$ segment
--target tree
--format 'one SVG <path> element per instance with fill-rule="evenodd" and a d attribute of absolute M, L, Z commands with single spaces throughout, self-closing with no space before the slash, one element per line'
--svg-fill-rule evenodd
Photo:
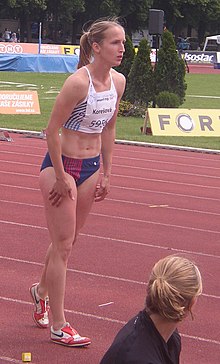
<path fill-rule="evenodd" d="M 120 3 L 120 7 L 119 16 L 125 19 L 125 26 L 127 34 L 131 37 L 132 33 L 133 32 L 137 30 L 147 29 L 148 18 L 149 16 L 149 10 L 153 4 L 153 0 L 120 0 L 119 3 Z"/>
<path fill-rule="evenodd" d="M 160 9 L 164 10 L 166 27 L 177 37 L 181 34 L 183 28 L 187 28 L 187 36 L 191 36 L 192 27 L 198 31 L 199 41 L 201 44 L 207 34 L 220 32 L 220 0 L 91 0 L 0 0 L 0 19 L 15 18 L 20 20 L 21 26 L 21 41 L 24 41 L 24 32 L 27 33 L 27 40 L 31 42 L 31 23 L 47 22 L 51 27 L 52 40 L 56 42 L 57 31 L 63 28 L 68 30 L 72 39 L 74 45 L 76 41 L 76 34 L 81 32 L 83 24 L 94 20 L 101 17 L 118 16 L 123 22 L 127 34 L 131 37 L 133 32 L 140 30 L 147 29 L 148 25 L 149 13 L 150 8 Z"/>
<path fill-rule="evenodd" d="M 198 5 L 194 0 L 194 2 L 189 9 L 186 3 L 182 11 L 183 15 L 185 18 L 188 25 L 188 29 L 195 28 L 198 32 L 198 37 L 200 45 L 204 39 L 207 32 L 210 33 L 220 30 L 220 0 L 201 0 Z M 186 34 L 189 36 L 192 34 Z"/>
<path fill-rule="evenodd" d="M 153 2 L 153 7 L 155 8 L 164 10 L 165 14 L 165 18 L 166 26 L 175 36 L 179 36 L 183 27 L 187 27 L 187 36 L 191 36 L 192 27 L 198 31 L 198 35 L 200 44 L 203 40 L 206 32 L 215 31 L 220 28 L 219 24 L 220 22 L 220 0 L 155 0 Z"/>
<path fill-rule="evenodd" d="M 171 92 L 177 94 L 180 100 L 180 104 L 184 103 L 185 92 L 187 86 L 185 80 L 185 64 L 182 58 L 178 54 L 176 50 L 175 42 L 172 33 L 168 31 L 164 31 L 162 35 L 162 45 L 158 52 L 158 60 L 155 66 L 154 76 L 155 82 L 155 90 L 157 95 L 162 91 L 166 91 Z"/>
<path fill-rule="evenodd" d="M 149 10 L 154 0 L 92 0 L 85 0 L 85 8 L 86 10 L 83 17 L 84 22 L 102 17 L 117 16 L 123 20 L 124 20 L 124 24 L 127 34 L 131 37 L 133 31 L 141 29 L 146 29 L 147 25 Z"/>
<path fill-rule="evenodd" d="M 140 42 L 138 52 L 134 59 L 132 67 L 128 77 L 128 82 L 126 96 L 127 100 L 135 104 L 143 105 L 148 106 L 149 102 L 153 100 L 154 89 L 153 84 L 153 71 L 150 58 L 150 50 L 151 52 L 150 46 L 147 40 L 144 37 Z"/>
<path fill-rule="evenodd" d="M 76 34 L 77 30 L 78 16 L 79 14 L 84 12 L 85 10 L 85 1 L 83 0 L 47 0 L 47 14 L 49 14 L 52 19 L 53 23 L 53 34 L 54 34 L 53 38 L 56 43 L 57 39 L 58 31 L 64 29 L 59 29 L 61 25 L 65 25 L 61 28 L 65 28 L 66 23 L 67 24 L 72 24 L 72 30 L 69 35 L 72 39 L 72 40 L 76 41 Z"/>
<path fill-rule="evenodd" d="M 92 0 L 94 1 L 89 0 L 85 0 L 85 11 L 82 17 L 82 22 L 84 23 L 90 21 L 90 22 L 99 18 L 106 17 L 110 17 L 117 16 L 119 13 L 119 0 Z"/>
<path fill-rule="evenodd" d="M 19 18 L 20 18 L 21 30 L 21 40 L 23 40 L 24 36 L 24 31 L 27 30 L 27 41 L 30 42 L 31 40 L 31 20 L 34 19 L 38 21 L 41 13 L 45 10 L 46 10 L 46 0 L 8 0 L 8 4 L 9 8 L 13 9 L 14 14 Z"/>

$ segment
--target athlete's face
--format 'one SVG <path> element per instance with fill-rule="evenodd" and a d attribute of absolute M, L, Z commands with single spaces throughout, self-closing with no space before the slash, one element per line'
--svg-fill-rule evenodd
<path fill-rule="evenodd" d="M 103 62 L 110 64 L 111 67 L 120 65 L 121 62 L 123 57 L 123 54 L 125 50 L 124 46 L 125 42 L 125 33 L 122 27 L 118 26 L 113 26 L 109 28 L 109 29 L 105 31 L 104 38 L 97 48 L 99 56 L 103 59 Z"/>

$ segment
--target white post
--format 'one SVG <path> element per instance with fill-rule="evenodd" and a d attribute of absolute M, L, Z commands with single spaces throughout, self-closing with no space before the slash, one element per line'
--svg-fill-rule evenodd
<path fill-rule="evenodd" d="M 41 34 L 42 28 L 42 24 L 40 21 L 39 26 L 39 43 L 38 52 L 40 55 L 41 47 Z"/>

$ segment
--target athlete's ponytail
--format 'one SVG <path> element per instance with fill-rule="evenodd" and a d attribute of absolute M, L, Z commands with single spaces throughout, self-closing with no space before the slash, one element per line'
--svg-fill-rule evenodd
<path fill-rule="evenodd" d="M 90 63 L 92 55 L 92 47 L 89 40 L 89 32 L 84 32 L 80 39 L 80 52 L 79 59 L 78 68 L 82 68 L 81 67 Z"/>

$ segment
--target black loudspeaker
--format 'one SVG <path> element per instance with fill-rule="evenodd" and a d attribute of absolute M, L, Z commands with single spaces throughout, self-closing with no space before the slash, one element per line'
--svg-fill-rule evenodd
<path fill-rule="evenodd" d="M 160 35 L 163 33 L 164 21 L 164 11 L 162 10 L 154 9 L 150 9 L 149 12 L 149 25 L 148 27 L 150 36 L 151 35 Z"/>

